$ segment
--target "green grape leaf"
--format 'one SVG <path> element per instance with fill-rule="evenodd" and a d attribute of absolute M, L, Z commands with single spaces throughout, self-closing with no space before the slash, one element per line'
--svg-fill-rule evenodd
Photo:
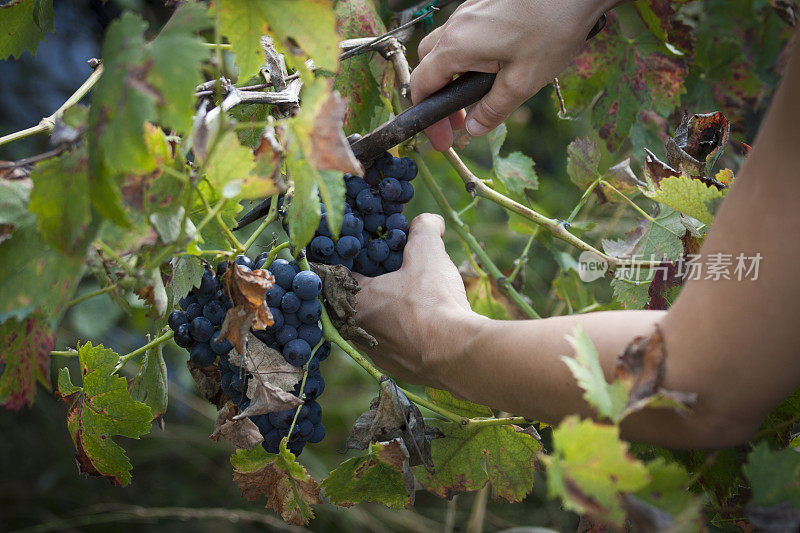
<path fill-rule="evenodd" d="M 761 441 L 749 454 L 747 463 L 743 468 L 744 474 L 750 482 L 753 496 L 749 505 L 765 507 L 775 506 L 787 502 L 796 508 L 800 510 L 800 453 L 792 449 L 785 449 L 777 451 L 771 451 L 768 444 Z"/>
<path fill-rule="evenodd" d="M 364 502 L 376 502 L 395 509 L 403 509 L 413 504 L 414 478 L 408 464 L 408 454 L 401 438 L 397 438 L 391 441 L 372 443 L 366 456 L 356 457 L 347 460 L 329 474 L 328 478 L 322 482 L 321 487 L 329 500 L 337 506 L 348 507 Z M 406 481 L 410 480 L 410 491 Z"/>
<path fill-rule="evenodd" d="M 704 520 L 702 509 L 705 498 L 688 491 L 692 481 L 687 471 L 677 464 L 667 462 L 662 456 L 646 464 L 650 480 L 647 485 L 626 496 L 626 506 L 634 530 L 641 531 L 650 530 L 669 531 L 677 533 L 688 533 L 702 530 Z M 651 507 L 644 512 L 636 512 L 642 505 L 631 505 L 631 497 Z"/>
<path fill-rule="evenodd" d="M 565 302 L 570 314 L 577 313 L 591 305 L 596 304 L 596 301 L 591 291 L 591 285 L 581 280 L 577 271 L 572 267 L 558 275 L 552 284 L 557 296 Z"/>
<path fill-rule="evenodd" d="M 669 178 L 662 179 L 657 186 L 643 190 L 644 194 L 652 199 L 673 209 L 697 219 L 705 224 L 710 225 L 713 221 L 715 213 L 727 193 L 727 189 L 720 190 L 701 181 L 690 177 L 677 175 Z"/>
<path fill-rule="evenodd" d="M 123 486 L 130 483 L 132 467 L 122 448 L 112 440 L 112 436 L 123 436 L 136 439 L 149 432 L 152 419 L 151 410 L 146 404 L 134 400 L 128 390 L 126 378 L 114 374 L 115 365 L 119 362 L 119 356 L 111 350 L 87 343 L 77 348 L 82 379 L 82 387 L 72 384 L 68 368 L 61 368 L 59 375 L 59 392 L 71 405 L 67 418 L 67 425 L 76 449 L 76 458 L 81 472 L 91 475 L 105 477 L 115 484 Z"/>
<path fill-rule="evenodd" d="M 319 496 L 320 489 L 316 482 L 296 460 L 295 456 L 286 448 L 286 438 L 281 443 L 279 454 L 268 454 L 262 446 L 256 446 L 251 450 L 239 449 L 230 458 L 234 470 L 233 479 L 238 484 L 243 496 L 251 502 L 263 495 L 267 498 L 266 508 L 271 508 L 281 516 L 286 522 L 297 525 L 304 525 L 315 516 L 311 505 L 321 503 Z"/>
<path fill-rule="evenodd" d="M 258 7 L 277 41 L 287 48 L 288 39 L 292 38 L 314 62 L 317 67 L 335 73 L 338 69 L 339 46 L 339 35 L 336 28 L 336 18 L 331 0 L 258 0 Z"/>
<path fill-rule="evenodd" d="M 199 287 L 204 269 L 203 265 L 198 257 L 192 256 L 178 256 L 172 260 L 172 275 L 168 285 L 168 293 L 174 303 L 187 296 L 193 287 Z"/>
<path fill-rule="evenodd" d="M 585 391 L 583 396 L 586 401 L 595 408 L 601 417 L 607 418 L 616 424 L 624 417 L 628 401 L 628 391 L 624 384 L 617 380 L 611 383 L 607 382 L 600 363 L 598 354 L 592 341 L 581 326 L 576 326 L 572 336 L 566 336 L 567 340 L 575 352 L 573 357 L 562 356 L 561 360 L 567 365 L 577 381 L 578 385 Z"/>
<path fill-rule="evenodd" d="M 221 193 L 204 181 L 198 184 L 198 191 L 213 209 L 221 201 L 225 202 L 219 214 L 224 222 L 230 229 L 236 226 L 236 216 L 242 208 L 241 204 L 233 199 L 223 198 Z M 197 237 L 199 242 L 203 244 L 203 249 L 210 249 L 221 250 L 228 249 L 229 245 L 225 233 L 213 219 L 201 229 Z M 197 225 L 204 219 L 207 213 L 204 204 L 199 196 L 195 196 L 194 204 L 190 211 L 189 216 L 193 224 Z"/>
<path fill-rule="evenodd" d="M 441 497 L 448 498 L 456 494 L 480 490 L 488 483 L 496 500 L 504 499 L 511 503 L 521 501 L 530 493 L 533 487 L 536 456 L 543 449 L 537 440 L 515 426 L 481 426 L 470 428 L 451 423 L 438 423 L 439 427 L 446 437 L 432 440 L 432 455 L 436 471 L 432 473 L 418 466 L 416 472 L 417 478 L 425 489 Z"/>
<path fill-rule="evenodd" d="M 227 131 L 222 134 L 214 151 L 206 162 L 206 176 L 211 183 L 224 197 L 231 198 L 235 197 L 241 189 L 242 179 L 253 170 L 255 164 L 252 152 L 240 144 L 234 132 Z M 237 185 L 233 189 L 229 185 Z M 239 183 L 230 184 L 234 181 Z"/>
<path fill-rule="evenodd" d="M 64 256 L 43 240 L 36 228 L 36 219 L 27 211 L 14 221 L 16 225 L 10 237 L 0 241 L 0 269 L 4 274 L 0 279 L 0 323 L 13 316 L 20 320 L 38 307 L 47 316 L 54 317 L 59 314 L 74 292 L 83 267 L 83 256 Z M 0 180 L 0 194 L 3 204 L 7 202 L 13 206 L 13 212 L 19 213 L 23 205 L 27 206 L 31 191 L 30 180 Z M 95 226 L 87 229 L 87 234 L 95 234 Z"/>
<path fill-rule="evenodd" d="M 87 234 L 92 217 L 91 203 L 89 190 L 90 184 L 87 169 L 88 160 L 85 150 L 77 150 L 55 158 L 36 164 L 31 174 L 34 185 L 31 193 L 29 210 L 36 215 L 38 228 L 43 238 L 51 245 L 64 254 L 82 256 L 85 250 Z"/>
<path fill-rule="evenodd" d="M 167 369 L 162 352 L 163 344 L 158 345 L 146 351 L 138 372 L 128 384 L 128 389 L 133 400 L 143 403 L 150 407 L 152 419 L 157 419 L 165 413 L 168 405 L 168 384 Z"/>
<path fill-rule="evenodd" d="M 0 6 L 0 19 L 3 27 L 0 33 L 0 61 L 12 56 L 17 60 L 26 49 L 34 56 L 39 44 L 46 39 L 47 33 L 55 33 L 53 20 L 54 16 L 52 0 L 13 0 Z"/>
<path fill-rule="evenodd" d="M 0 374 L 0 405 L 10 410 L 18 410 L 25 406 L 32 406 L 35 398 L 37 381 L 49 390 L 50 384 L 50 351 L 54 348 L 55 338 L 45 317 L 38 313 L 18 321 L 12 318 L 0 324 L 0 339 L 3 339 L 3 350 L 0 350 L 0 365 L 3 365 L 3 370 Z"/>
<path fill-rule="evenodd" d="M 482 276 L 476 283 L 472 284 L 472 287 L 467 296 L 471 307 L 474 312 L 492 319 L 501 320 L 510 320 L 511 318 L 503 303 L 499 301 L 492 296 L 492 291 L 491 282 L 487 276 Z"/>
<path fill-rule="evenodd" d="M 596 142 L 585 137 L 576 139 L 570 143 L 567 149 L 567 173 L 573 183 L 583 191 L 600 176 L 599 167 L 601 157 Z"/>
<path fill-rule="evenodd" d="M 548 465 L 548 495 L 561 499 L 565 507 L 576 512 L 588 514 L 592 519 L 618 527 L 622 526 L 625 516 L 620 500 L 621 493 L 639 490 L 647 485 L 649 478 L 646 466 L 628 454 L 628 445 L 619 439 L 619 427 L 595 423 L 590 420 L 580 420 L 575 416 L 570 416 L 562 421 L 553 432 L 554 454 L 542 458 Z"/>
<path fill-rule="evenodd" d="M 238 75 L 240 82 L 248 79 L 257 74 L 261 66 L 265 61 L 264 52 L 261 46 L 261 36 L 268 34 L 268 26 L 262 15 L 257 1 L 249 0 L 221 0 L 219 4 L 219 12 L 218 16 L 221 33 L 228 39 L 234 52 L 236 64 L 239 70 Z"/>
<path fill-rule="evenodd" d="M 652 33 L 644 31 L 633 39 L 623 35 L 615 14 L 609 14 L 607 28 L 586 44 L 584 50 L 567 70 L 559 77 L 567 110 L 592 108 L 592 122 L 599 131 L 600 137 L 606 140 L 609 150 L 614 150 L 627 138 L 641 110 L 651 110 L 663 116 L 668 115 L 679 103 L 680 95 L 685 92 L 683 81 L 686 71 L 684 61 L 667 53 L 662 44 Z"/>
<path fill-rule="evenodd" d="M 459 415 L 469 418 L 490 418 L 494 416 L 492 410 L 488 407 L 464 400 L 456 399 L 450 392 L 428 387 L 426 390 L 426 395 L 433 403 Z"/>
<path fill-rule="evenodd" d="M 318 198 L 318 188 L 316 183 L 314 170 L 307 160 L 300 157 L 295 152 L 291 152 L 285 161 L 294 185 L 294 194 L 288 212 L 288 223 L 290 239 L 292 243 L 299 247 L 304 247 L 313 237 L 319 224 L 321 216 L 320 204 Z"/>
<path fill-rule="evenodd" d="M 22 179 L 20 180 L 0 180 L 0 244 L 8 240 L 12 237 L 14 231 L 18 226 L 28 224 L 34 220 L 33 216 L 28 210 L 29 199 L 31 192 L 32 183 L 30 179 Z"/>
<path fill-rule="evenodd" d="M 334 88 L 349 102 L 343 123 L 346 134 L 363 133 L 371 130 L 388 119 L 391 112 L 391 94 L 394 84 L 394 70 L 391 63 L 376 53 L 358 54 L 342 62 L 339 73 L 336 77 Z M 343 39 L 347 39 L 381 35 L 387 31 L 372 0 L 338 0 L 335 5 L 339 33 Z"/>
<path fill-rule="evenodd" d="M 507 132 L 506 124 L 502 124 L 492 132 L 489 140 L 493 161 L 493 171 L 498 180 L 502 182 L 505 189 L 514 195 L 515 199 L 525 196 L 525 190 L 536 190 L 538 186 L 538 178 L 534 169 L 534 163 L 531 158 L 519 152 L 513 152 L 506 156 L 499 156 L 500 150 L 506 138 Z"/>

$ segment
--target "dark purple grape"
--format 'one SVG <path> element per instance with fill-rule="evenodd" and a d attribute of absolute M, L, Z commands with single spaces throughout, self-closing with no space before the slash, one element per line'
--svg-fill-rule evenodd
<path fill-rule="evenodd" d="M 208 304 L 208 303 L 214 299 L 214 294 L 209 294 L 211 295 L 198 295 L 198 300 L 197 298 L 198 304 L 202 307 L 203 307 Z"/>
<path fill-rule="evenodd" d="M 393 272 L 399 270 L 402 265 L 402 260 L 403 256 L 401 252 L 390 252 L 389 257 L 381 264 L 387 272 Z"/>
<path fill-rule="evenodd" d="M 376 263 L 381 263 L 389 256 L 390 250 L 388 244 L 382 239 L 372 239 L 367 245 L 367 257 Z"/>
<path fill-rule="evenodd" d="M 270 454 L 275 454 L 279 453 L 280 447 L 280 443 L 282 439 L 282 433 L 277 429 L 273 429 L 264 436 L 264 441 L 261 446 Z"/>
<path fill-rule="evenodd" d="M 398 229 L 392 229 L 387 233 L 386 238 L 386 242 L 389 248 L 393 251 L 398 252 L 404 248 L 407 240 L 406 232 Z"/>
<path fill-rule="evenodd" d="M 418 168 L 416 163 L 411 157 L 402 157 L 397 165 L 400 170 L 393 175 L 399 180 L 410 181 L 416 177 L 418 172 Z"/>
<path fill-rule="evenodd" d="M 364 224 L 361 219 L 354 214 L 350 213 L 344 215 L 342 224 L 341 233 L 342 236 L 351 236 L 358 237 L 364 229 Z"/>
<path fill-rule="evenodd" d="M 185 297 L 179 300 L 179 304 L 182 310 L 186 311 L 189 305 L 193 303 L 197 303 L 197 296 L 193 292 Z"/>
<path fill-rule="evenodd" d="M 180 325 L 189 323 L 189 319 L 187 317 L 185 313 L 179 310 L 175 310 L 168 316 L 168 325 L 172 331 L 176 331 Z"/>
<path fill-rule="evenodd" d="M 301 441 L 307 441 L 311 437 L 313 433 L 315 428 L 314 424 L 307 420 L 303 420 L 301 424 L 299 421 L 295 427 L 296 438 Z"/>
<path fill-rule="evenodd" d="M 275 332 L 270 328 L 263 330 L 251 329 L 250 332 L 256 338 L 264 344 L 269 345 L 275 342 Z M 213 343 L 213 336 L 212 341 Z"/>
<path fill-rule="evenodd" d="M 311 435 L 307 440 L 309 443 L 314 444 L 321 442 L 324 438 L 326 434 L 325 426 L 321 423 L 317 423 L 314 427 L 313 431 Z"/>
<path fill-rule="evenodd" d="M 380 194 L 383 199 L 387 201 L 399 201 L 402 193 L 402 189 L 400 181 L 392 177 L 387 177 L 380 182 L 379 187 Z"/>
<path fill-rule="evenodd" d="M 316 346 L 322 338 L 322 330 L 315 324 L 301 324 L 297 330 L 298 338 L 304 340 L 312 347 Z"/>
<path fill-rule="evenodd" d="M 224 355 L 228 353 L 232 350 L 233 346 L 231 342 L 225 337 L 220 338 L 220 332 L 216 331 L 212 336 L 209 342 L 212 351 L 218 355 Z"/>
<path fill-rule="evenodd" d="M 333 265 L 340 265 L 344 266 L 352 271 L 353 263 L 353 259 L 345 259 L 339 256 L 338 254 L 334 253 L 329 260 L 328 264 Z"/>
<path fill-rule="evenodd" d="M 287 291 L 291 290 L 292 282 L 296 273 L 294 269 L 286 259 L 276 259 L 270 266 L 268 270 L 275 278 L 276 283 L 282 288 Z"/>
<path fill-rule="evenodd" d="M 412 184 L 408 181 L 401 181 L 401 193 L 399 201 L 401 203 L 407 203 L 413 198 L 414 194 L 414 188 Z"/>
<path fill-rule="evenodd" d="M 322 287 L 322 282 L 318 275 L 312 271 L 303 271 L 296 275 L 293 281 L 292 290 L 297 296 L 303 300 L 312 300 L 317 298 L 321 291 Z"/>
<path fill-rule="evenodd" d="M 405 216 L 399 213 L 388 216 L 386 222 L 386 227 L 387 231 L 395 230 L 400 230 L 406 233 L 408 232 L 408 222 Z"/>
<path fill-rule="evenodd" d="M 308 419 L 315 425 L 321 421 L 322 411 L 320 404 L 316 401 L 310 401 L 305 404 L 309 409 Z"/>
<path fill-rule="evenodd" d="M 247 256 L 242 254 L 237 256 L 234 262 L 238 265 L 246 267 L 252 270 L 255 266 L 253 261 Z"/>
<path fill-rule="evenodd" d="M 346 260 L 354 258 L 358 253 L 361 248 L 360 240 L 351 236 L 343 236 L 336 244 L 336 252 L 342 259 Z"/>
<path fill-rule="evenodd" d="M 323 393 L 325 386 L 324 380 L 318 373 L 313 376 L 308 376 L 303 391 L 306 399 L 316 399 Z"/>
<path fill-rule="evenodd" d="M 295 275 L 301 272 L 301 270 L 302 270 L 297 261 L 293 260 L 289 262 L 290 265 L 293 269 L 295 273 Z"/>
<path fill-rule="evenodd" d="M 328 223 L 327 216 L 323 214 L 320 219 L 317 229 L 317 234 L 329 237 L 333 237 L 331 232 Z"/>
<path fill-rule="evenodd" d="M 328 358 L 331 352 L 331 345 L 329 341 L 325 341 L 320 347 L 315 354 L 315 358 L 321 362 Z"/>
<path fill-rule="evenodd" d="M 291 326 L 297 328 L 302 324 L 302 322 L 299 317 L 297 313 L 284 313 L 284 325 Z"/>
<path fill-rule="evenodd" d="M 294 418 L 296 410 L 294 409 L 286 409 L 288 410 L 277 411 L 269 413 L 269 421 L 272 425 L 274 427 L 278 429 L 285 430 L 289 428 Z"/>
<path fill-rule="evenodd" d="M 185 323 L 180 325 L 175 331 L 174 338 L 175 342 L 181 347 L 187 349 L 191 348 L 194 344 L 194 340 L 191 335 L 190 331 L 190 327 L 189 323 Z"/>
<path fill-rule="evenodd" d="M 203 310 L 203 306 L 197 302 L 193 302 L 186 308 L 185 313 L 188 321 L 190 322 L 196 318 L 202 316 Z"/>
<path fill-rule="evenodd" d="M 298 338 L 298 333 L 296 328 L 288 325 L 284 325 L 275 335 L 275 339 L 279 344 L 283 346 L 294 340 Z"/>
<path fill-rule="evenodd" d="M 205 268 L 201 280 L 200 286 L 197 290 L 198 299 L 201 297 L 213 297 L 218 289 L 215 277 L 214 272 L 208 268 Z"/>
<path fill-rule="evenodd" d="M 315 299 L 313 300 L 305 300 L 303 301 L 297 314 L 301 321 L 306 324 L 316 324 L 319 320 L 321 316 L 321 303 Z"/>
<path fill-rule="evenodd" d="M 190 354 L 191 359 L 199 366 L 204 367 L 212 365 L 217 358 L 217 354 L 212 349 L 208 343 L 203 343 L 197 342 L 192 348 Z"/>
<path fill-rule="evenodd" d="M 396 202 L 383 202 L 382 207 L 383 213 L 387 216 L 397 213 L 401 213 L 404 207 L 402 203 Z"/>
<path fill-rule="evenodd" d="M 247 374 L 241 370 L 232 372 L 231 387 L 234 391 L 241 392 L 245 392 L 249 378 L 248 374 Z"/>
<path fill-rule="evenodd" d="M 290 291 L 285 293 L 281 300 L 281 308 L 284 312 L 289 313 L 293 313 L 297 312 L 300 308 L 302 302 L 300 298 L 293 292 Z"/>
<path fill-rule="evenodd" d="M 382 178 L 381 172 L 377 165 L 373 165 L 370 169 L 368 169 L 365 175 L 364 180 L 367 185 L 371 187 L 376 187 Z M 356 193 L 356 198 L 358 195 Z"/>
<path fill-rule="evenodd" d="M 386 218 L 384 214 L 376 213 L 364 215 L 363 221 L 364 223 L 364 228 L 368 231 L 373 233 L 377 233 L 385 224 Z"/>
<path fill-rule="evenodd" d="M 228 261 L 224 261 L 217 264 L 216 269 L 216 273 L 218 280 L 222 280 L 221 279 L 227 271 L 228 269 Z"/>
<path fill-rule="evenodd" d="M 312 239 L 309 247 L 312 253 L 320 257 L 329 257 L 334 251 L 335 245 L 332 239 L 323 235 L 318 235 Z"/>
<path fill-rule="evenodd" d="M 286 292 L 280 285 L 275 284 L 271 288 L 267 290 L 265 296 L 265 300 L 269 307 L 279 307 L 281 304 L 281 300 Z"/>
<path fill-rule="evenodd" d="M 307 368 L 309 373 L 316 373 L 320 372 L 320 363 L 317 357 L 313 356 L 309 362 L 308 361 Z"/>
<path fill-rule="evenodd" d="M 344 179 L 346 187 L 346 195 L 351 198 L 355 198 L 361 190 L 368 188 L 369 186 L 363 178 L 346 174 Z"/>
<path fill-rule="evenodd" d="M 393 156 L 388 152 L 386 152 L 377 159 L 375 161 L 372 168 L 376 169 L 380 172 L 385 172 L 390 169 L 393 163 Z"/>
<path fill-rule="evenodd" d="M 272 425 L 269 421 L 269 418 L 267 414 L 259 414 L 261 415 L 249 416 L 250 420 L 256 425 L 263 437 L 275 428 Z"/>
<path fill-rule="evenodd" d="M 210 321 L 206 318 L 201 316 L 194 319 L 190 324 L 190 332 L 193 339 L 198 342 L 203 343 L 209 341 L 214 332 L 214 327 Z"/>
<path fill-rule="evenodd" d="M 362 248 L 358 256 L 354 260 L 354 267 L 355 271 L 369 277 L 374 274 L 379 264 L 373 260 L 368 256 L 368 252 L 366 248 Z"/>
<path fill-rule="evenodd" d="M 269 307 L 270 312 L 273 320 L 273 325 L 269 327 L 270 330 L 275 331 L 279 330 L 284 324 L 284 316 L 280 309 L 276 307 Z"/>
<path fill-rule="evenodd" d="M 203 311 L 203 316 L 206 318 L 215 326 L 222 324 L 226 314 L 227 310 L 218 300 L 214 299 L 204 306 Z"/>
<path fill-rule="evenodd" d="M 283 355 L 286 361 L 293 366 L 302 366 L 309 360 L 311 353 L 311 347 L 305 340 L 299 339 L 295 339 L 290 341 L 284 346 Z"/>
<path fill-rule="evenodd" d="M 377 213 L 381 207 L 381 199 L 369 189 L 362 190 L 356 198 L 356 203 L 359 210 L 362 214 L 368 214 Z"/>
<path fill-rule="evenodd" d="M 296 440 L 292 441 L 290 440 L 287 447 L 289 451 L 297 457 L 297 456 L 301 455 L 305 445 L 305 442 Z"/>

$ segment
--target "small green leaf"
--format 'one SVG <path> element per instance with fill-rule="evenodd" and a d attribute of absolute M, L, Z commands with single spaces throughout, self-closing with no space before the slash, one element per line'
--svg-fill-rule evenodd
<path fill-rule="evenodd" d="M 30 211 L 36 215 L 38 228 L 43 238 L 51 245 L 67 255 L 83 255 L 86 247 L 87 234 L 92 217 L 89 176 L 87 170 L 87 157 L 85 150 L 81 149 L 37 164 L 31 174 L 34 184 L 29 207 Z"/>
<path fill-rule="evenodd" d="M 644 194 L 656 201 L 699 220 L 704 223 L 710 225 L 713 221 L 715 212 L 727 193 L 727 189 L 719 190 L 715 187 L 707 185 L 699 180 L 684 176 L 674 176 L 660 180 L 658 187 L 643 189 Z"/>
<path fill-rule="evenodd" d="M 248 79 L 258 73 L 260 66 L 266 62 L 260 40 L 262 36 L 268 33 L 268 27 L 257 1 L 251 0 L 221 0 L 219 4 L 219 12 L 218 16 L 221 33 L 228 38 L 235 55 L 235 61 L 239 70 L 238 77 L 240 82 Z"/>
<path fill-rule="evenodd" d="M 567 151 L 568 155 L 567 162 L 567 173 L 573 183 L 578 187 L 583 190 L 587 189 L 591 183 L 600 177 L 599 169 L 600 159 L 600 154 L 596 142 L 585 137 L 576 139 L 568 146 Z"/>
<path fill-rule="evenodd" d="M 189 291 L 194 287 L 199 287 L 204 269 L 203 265 L 198 257 L 192 256 L 178 256 L 173 261 L 172 276 L 168 285 L 168 292 L 173 303 L 188 295 Z"/>
<path fill-rule="evenodd" d="M 749 504 L 764 507 L 776 506 L 786 502 L 800 510 L 800 453 L 790 448 L 772 452 L 766 442 L 760 442 L 749 455 L 747 464 L 743 466 L 744 473 L 751 485 L 753 496 Z"/>
<path fill-rule="evenodd" d="M 590 420 L 580 420 L 575 416 L 570 416 L 562 421 L 553 432 L 554 454 L 543 458 L 548 464 L 548 492 L 551 497 L 559 497 L 567 508 L 579 513 L 586 513 L 592 518 L 618 527 L 622 526 L 625 516 L 619 500 L 621 493 L 639 490 L 647 485 L 649 477 L 646 467 L 628 454 L 628 445 L 619 439 L 619 427 L 595 423 Z"/>
<path fill-rule="evenodd" d="M 364 502 L 376 502 L 395 509 L 401 509 L 410 506 L 413 502 L 403 478 L 404 463 L 409 459 L 399 439 L 382 443 L 372 443 L 366 456 L 350 458 L 330 473 L 321 486 L 329 500 L 337 506 L 349 507 Z"/>
<path fill-rule="evenodd" d="M 0 365 L 4 365 L 0 377 L 0 405 L 11 410 L 18 410 L 24 406 L 31 406 L 35 398 L 37 381 L 49 389 L 50 385 L 49 378 L 50 351 L 53 349 L 55 338 L 45 317 L 37 314 L 18 321 L 12 318 L 0 324 L 0 339 L 3 339 L 3 348 L 0 352 Z"/>
<path fill-rule="evenodd" d="M 159 345 L 146 351 L 138 372 L 128 384 L 128 389 L 133 400 L 144 403 L 150 407 L 152 418 L 156 419 L 165 413 L 168 403 L 168 384 L 167 369 L 162 352 L 163 345 Z"/>
<path fill-rule="evenodd" d="M 237 180 L 242 184 L 244 179 L 255 167 L 254 157 L 251 151 L 240 144 L 235 133 L 227 130 L 221 137 L 211 156 L 206 163 L 206 176 L 211 183 L 218 191 L 222 191 L 231 182 Z"/>
<path fill-rule="evenodd" d="M 468 292 L 467 296 L 471 307 L 474 312 L 492 319 L 501 320 L 510 320 L 511 318 L 508 312 L 501 302 L 492 297 L 491 282 L 487 276 L 482 276 L 480 280 L 475 284 L 472 290 Z"/>
<path fill-rule="evenodd" d="M 297 156 L 296 152 L 291 152 L 286 162 L 291 177 L 294 183 L 294 193 L 288 215 L 289 233 L 293 244 L 298 247 L 304 247 L 313 237 L 319 224 L 321 213 L 317 185 L 314 178 L 315 172 L 308 161 Z"/>
<path fill-rule="evenodd" d="M 694 532 L 702 530 L 704 519 L 702 512 L 702 508 L 705 497 L 696 495 L 689 490 L 692 481 L 687 471 L 678 464 L 670 463 L 660 457 L 646 464 L 651 481 L 645 486 L 635 491 L 635 495 L 646 503 L 668 513 L 674 521 L 669 531 L 682 532 Z"/>
<path fill-rule="evenodd" d="M 2 31 L 0 31 L 0 60 L 4 60 L 11 56 L 18 59 L 26 49 L 34 56 L 39 44 L 46 39 L 46 34 L 55 32 L 53 20 L 54 14 L 51 0 L 13 0 L 0 6 L 0 20 L 2 20 Z"/>
<path fill-rule="evenodd" d="M 73 385 L 67 369 L 62 369 L 59 379 L 59 391 L 62 396 L 68 397 L 72 402 L 67 418 L 67 423 L 76 451 L 76 458 L 81 472 L 91 475 L 105 477 L 117 485 L 127 485 L 131 479 L 131 465 L 122 448 L 110 438 L 118 435 L 136 439 L 149 432 L 152 418 L 150 407 L 133 399 L 128 391 L 126 378 L 114 374 L 114 369 L 120 358 L 117 354 L 101 345 L 95 346 L 88 342 L 77 349 L 82 379 L 82 387 Z"/>
<path fill-rule="evenodd" d="M 495 160 L 494 171 L 496 177 L 504 183 L 507 189 L 522 196 L 526 190 L 534 190 L 538 188 L 538 178 L 534 169 L 534 163 L 531 158 L 519 152 L 514 152 L 504 157 L 499 157 Z"/>
<path fill-rule="evenodd" d="M 231 463 L 234 469 L 233 479 L 238 484 L 243 496 L 252 502 L 263 495 L 267 498 L 266 507 L 275 510 L 286 522 L 297 525 L 305 525 L 314 515 L 311 504 L 320 503 L 318 486 L 316 482 L 296 460 L 295 456 L 286 448 L 286 438 L 281 443 L 279 454 L 268 454 L 262 446 L 256 446 L 251 450 L 239 449 L 231 457 Z"/>
<path fill-rule="evenodd" d="M 441 497 L 448 498 L 456 494 L 480 490 L 488 483 L 492 489 L 493 497 L 498 500 L 502 498 L 512 503 L 520 501 L 530 493 L 533 487 L 536 456 L 542 450 L 539 442 L 529 435 L 518 431 L 513 426 L 480 426 L 476 428 L 464 428 L 459 425 L 450 423 L 439 423 L 438 426 L 446 436 L 432 441 L 432 454 L 435 471 L 430 473 L 421 467 L 417 467 L 416 474 L 419 481 L 427 490 Z"/>
<path fill-rule="evenodd" d="M 456 399 L 450 392 L 428 387 L 426 393 L 429 399 L 435 404 L 467 418 L 489 418 L 494 416 L 492 410 L 488 407 L 464 400 Z"/>
<path fill-rule="evenodd" d="M 585 391 L 583 396 L 586 401 L 595 408 L 600 416 L 607 418 L 616 423 L 623 418 L 628 400 L 628 391 L 623 383 L 616 381 L 610 384 L 606 380 L 594 344 L 581 326 L 576 326 L 572 336 L 565 337 L 575 351 L 574 357 L 562 356 L 561 360 L 567 365 L 577 381 L 579 386 Z"/>
<path fill-rule="evenodd" d="M 231 199 L 224 199 L 221 194 L 208 183 L 204 181 L 198 184 L 198 194 L 202 194 L 212 209 L 221 201 L 225 202 L 220 214 L 223 221 L 229 228 L 236 227 L 236 216 L 242 208 L 240 203 Z M 203 244 L 203 249 L 228 249 L 229 245 L 225 234 L 216 222 L 212 220 L 205 226 L 197 237 L 198 241 Z M 200 197 L 195 197 L 195 201 L 189 215 L 192 223 L 196 225 L 205 218 L 207 211 Z"/>

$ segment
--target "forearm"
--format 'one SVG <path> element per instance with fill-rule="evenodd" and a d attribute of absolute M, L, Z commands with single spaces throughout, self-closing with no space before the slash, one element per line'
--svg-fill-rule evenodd
<path fill-rule="evenodd" d="M 519 415 L 550 423 L 557 423 L 565 416 L 576 413 L 586 417 L 596 417 L 596 411 L 583 400 L 583 393 L 561 356 L 571 356 L 573 351 L 566 338 L 580 324 L 596 346 L 607 380 L 613 380 L 616 359 L 635 336 L 649 336 L 667 313 L 656 311 L 610 311 L 581 315 L 574 315 L 534 321 L 499 321 L 486 319 L 472 313 L 454 313 L 450 319 L 452 326 L 442 344 L 452 348 L 446 357 L 438 358 L 439 366 L 436 371 L 442 386 L 460 397 Z M 706 376 L 702 379 L 681 380 L 674 377 L 691 375 L 695 357 L 690 354 L 669 354 L 670 343 L 668 338 L 666 343 L 668 358 L 673 355 L 664 384 L 666 388 L 697 393 L 699 400 L 691 414 L 683 416 L 665 409 L 646 409 L 627 418 L 622 425 L 623 436 L 628 439 L 681 448 L 719 447 L 736 443 L 745 438 L 744 430 L 731 423 L 726 409 L 722 413 L 718 408 L 719 386 L 730 387 Z"/>

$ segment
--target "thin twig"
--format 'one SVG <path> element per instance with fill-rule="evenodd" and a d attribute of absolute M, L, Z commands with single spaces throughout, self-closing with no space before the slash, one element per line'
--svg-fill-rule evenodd
<path fill-rule="evenodd" d="M 125 355 L 121 356 L 117 365 L 115 368 L 115 372 L 122 368 L 126 362 L 154 347 L 173 338 L 174 332 L 170 330 L 139 348 Z"/>
<path fill-rule="evenodd" d="M 117 283 L 114 283 L 102 288 L 85 294 L 75 298 L 66 304 L 66 308 L 69 308 L 95 296 L 101 295 L 111 291 L 117 287 Z"/>
<path fill-rule="evenodd" d="M 402 25 L 397 27 L 370 41 L 347 51 L 340 55 L 340 61 L 343 61 L 360 53 L 374 48 L 375 46 L 418 22 L 426 17 L 432 12 L 439 10 L 434 6 L 430 6 L 428 10 L 423 14 Z"/>
<path fill-rule="evenodd" d="M 270 210 L 266 218 L 250 236 L 244 244 L 242 253 L 246 253 L 260 235 L 277 217 L 277 209 L 278 195 L 274 195 L 271 201 Z"/>

